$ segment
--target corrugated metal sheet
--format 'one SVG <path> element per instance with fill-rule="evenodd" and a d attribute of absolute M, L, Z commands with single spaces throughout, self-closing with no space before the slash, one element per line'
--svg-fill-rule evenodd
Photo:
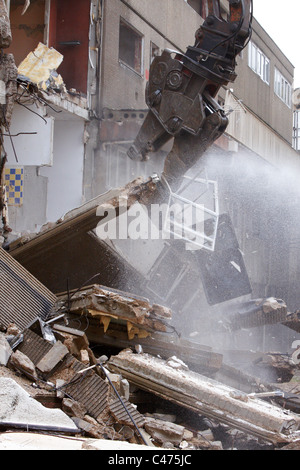
<path fill-rule="evenodd" d="M 40 317 L 42 320 L 46 320 L 56 300 L 56 296 L 51 292 L 11 256 L 4 249 L 0 248 L 0 326 L 6 328 L 10 323 L 14 323 L 21 329 L 26 328 L 36 317 Z"/>
<path fill-rule="evenodd" d="M 119 399 L 114 400 L 109 406 L 111 412 L 117 421 L 122 424 L 129 426 L 133 426 L 132 418 L 137 426 L 141 427 L 145 424 L 145 419 L 143 415 L 139 413 L 131 403 L 122 397 L 123 405 Z M 130 418 L 127 412 L 130 412 L 131 418 Z M 123 404 L 125 405 L 128 411 L 124 408 Z"/>
<path fill-rule="evenodd" d="M 69 353 L 61 365 L 59 371 L 69 369 L 70 383 L 63 389 L 67 396 L 83 404 L 92 417 L 97 418 L 103 412 L 107 405 L 108 401 L 109 384 L 98 375 L 91 370 L 86 373 L 78 374 L 76 373 L 86 368 L 86 366 Z M 36 366 L 42 358 L 53 348 L 53 344 L 47 341 L 29 329 L 25 329 L 23 333 L 24 337 L 23 342 L 18 346 L 18 350 L 26 354 Z"/>
<path fill-rule="evenodd" d="M 18 347 L 18 351 L 19 350 L 24 354 L 32 361 L 34 365 L 37 365 L 42 358 L 50 351 L 53 346 L 53 344 L 45 340 L 41 337 L 29 329 L 25 329 L 23 332 L 23 340 Z"/>
<path fill-rule="evenodd" d="M 86 407 L 88 414 L 89 414 L 96 419 L 104 410 L 106 408 L 108 400 L 109 385 L 98 375 L 90 371 L 85 375 L 84 373 L 77 376 L 79 380 L 75 380 L 76 376 L 74 376 L 74 381 L 64 389 L 65 392 L 68 396 L 81 403 Z M 69 359 L 70 363 L 69 365 L 76 373 L 86 368 L 84 364 L 74 358 L 70 355 Z M 66 362 L 64 364 L 64 368 L 68 366 Z"/>

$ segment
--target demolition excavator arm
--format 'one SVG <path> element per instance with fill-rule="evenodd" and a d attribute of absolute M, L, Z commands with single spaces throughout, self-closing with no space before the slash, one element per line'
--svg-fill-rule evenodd
<path fill-rule="evenodd" d="M 162 176 L 173 190 L 180 184 L 181 178 L 226 129 L 228 121 L 223 109 L 216 100 L 220 88 L 235 80 L 236 57 L 246 46 L 251 36 L 253 0 L 229 0 L 229 13 L 226 19 L 221 16 L 220 0 L 202 0 L 199 5 L 204 22 L 195 33 L 195 45 L 188 47 L 185 54 L 167 49 L 152 61 L 146 91 L 146 102 L 149 109 L 147 116 L 133 144 L 127 153 L 131 159 L 143 161 L 149 159 L 149 153 L 158 151 L 166 143 L 174 137 L 173 148 L 166 158 Z"/>

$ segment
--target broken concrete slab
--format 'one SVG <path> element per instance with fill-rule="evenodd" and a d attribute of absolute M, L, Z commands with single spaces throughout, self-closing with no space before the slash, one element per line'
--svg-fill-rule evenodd
<path fill-rule="evenodd" d="M 50 88 L 58 89 L 64 91 L 65 87 L 61 76 L 55 71 L 63 61 L 63 55 L 56 51 L 53 47 L 49 48 L 40 42 L 35 50 L 29 53 L 25 59 L 19 64 L 18 69 L 19 76 L 22 80 L 30 82 L 36 85 L 43 90 L 46 90 Z"/>
<path fill-rule="evenodd" d="M 215 419 L 232 427 L 274 443 L 287 443 L 300 438 L 299 430 L 300 418 L 297 414 L 288 412 L 262 400 L 254 397 L 250 397 L 242 392 L 236 394 L 234 389 L 218 382 L 190 371 L 176 370 L 168 366 L 165 361 L 146 354 L 135 354 L 127 350 L 120 353 L 110 358 L 108 365 L 111 370 L 117 370 L 130 382 L 144 390 L 150 391 L 154 394 L 188 409 L 210 418 Z M 244 399 L 239 399 L 242 394 Z"/>
<path fill-rule="evenodd" d="M 57 308 L 61 311 L 67 310 L 69 316 L 70 314 L 95 318 L 104 326 L 104 333 L 107 333 L 111 322 L 126 322 L 128 339 L 132 340 L 135 336 L 142 338 L 148 337 L 154 331 L 167 331 L 166 323 L 172 316 L 171 310 L 165 307 L 154 304 L 151 305 L 147 299 L 124 292 L 95 284 L 88 288 L 84 288 L 77 291 L 66 294 L 59 295 L 58 298 Z"/>
<path fill-rule="evenodd" d="M 11 347 L 4 334 L 2 333 L 0 333 L 0 365 L 2 365 L 6 366 L 13 351 Z"/>
<path fill-rule="evenodd" d="M 57 341 L 50 350 L 49 352 L 45 354 L 41 360 L 36 364 L 36 367 L 43 376 L 47 377 L 51 373 L 53 373 L 55 369 L 63 360 L 69 352 L 68 348 L 63 344 L 59 341 Z"/>
<path fill-rule="evenodd" d="M 36 369 L 32 361 L 24 354 L 20 351 L 18 350 L 14 352 L 13 352 L 10 358 L 9 365 L 21 372 L 26 376 L 32 380 L 36 380 L 38 378 Z"/>
<path fill-rule="evenodd" d="M 0 427 L 9 428 L 23 428 L 31 430 L 43 430 L 62 431 L 70 433 L 78 433 L 78 428 L 68 416 L 59 409 L 52 409 L 46 408 L 34 399 L 20 386 L 14 380 L 7 378 L 0 378 Z"/>
<path fill-rule="evenodd" d="M 1 49 L 9 47 L 12 41 L 12 37 L 10 23 L 6 2 L 2 0 L 0 2 L 0 29 L 1 33 L 0 38 L 0 47 Z"/>
<path fill-rule="evenodd" d="M 63 343 L 68 347 L 70 353 L 76 357 L 78 357 L 83 349 L 86 351 L 89 346 L 89 342 L 86 336 L 85 332 L 78 329 L 68 327 L 62 324 L 55 324 L 51 327 L 53 331 L 59 333 L 64 339 Z"/>
<path fill-rule="evenodd" d="M 153 439 L 161 444 L 165 444 L 166 442 L 170 442 L 175 445 L 178 446 L 181 442 L 183 440 L 185 427 L 171 422 L 170 422 L 153 418 L 147 417 L 145 423 L 145 430 L 150 434 Z"/>
<path fill-rule="evenodd" d="M 72 417 L 76 417 L 82 419 L 83 419 L 87 412 L 86 408 L 83 404 L 73 400 L 69 398 L 63 398 L 62 405 L 62 409 L 68 416 Z"/>

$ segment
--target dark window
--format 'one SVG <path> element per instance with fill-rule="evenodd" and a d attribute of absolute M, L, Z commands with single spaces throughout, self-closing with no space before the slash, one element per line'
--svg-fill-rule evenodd
<path fill-rule="evenodd" d="M 122 62 L 128 66 L 136 72 L 142 75 L 142 35 L 126 23 L 122 19 L 120 23 L 119 46 L 119 58 Z"/>
<path fill-rule="evenodd" d="M 89 59 L 89 43 L 90 17 L 90 1 L 84 0 L 51 0 L 50 7 L 51 5 L 49 32 L 49 47 L 52 46 L 64 56 L 63 61 L 57 72 L 62 76 L 68 90 L 72 88 L 84 94 L 87 94 L 88 69 Z"/>
<path fill-rule="evenodd" d="M 150 64 L 151 64 L 154 58 L 159 55 L 160 51 L 158 46 L 156 46 L 151 40 L 150 45 Z"/>

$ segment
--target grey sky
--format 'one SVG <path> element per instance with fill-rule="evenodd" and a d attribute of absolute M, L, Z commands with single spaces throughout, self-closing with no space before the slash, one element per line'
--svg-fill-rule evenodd
<path fill-rule="evenodd" d="M 300 4 L 299 0 L 285 0 L 285 3 L 280 0 L 254 0 L 254 15 L 257 20 L 277 44 L 290 61 L 295 67 L 295 88 L 300 87 L 300 49 L 298 35 L 300 27 L 299 18 L 300 20 Z"/>

